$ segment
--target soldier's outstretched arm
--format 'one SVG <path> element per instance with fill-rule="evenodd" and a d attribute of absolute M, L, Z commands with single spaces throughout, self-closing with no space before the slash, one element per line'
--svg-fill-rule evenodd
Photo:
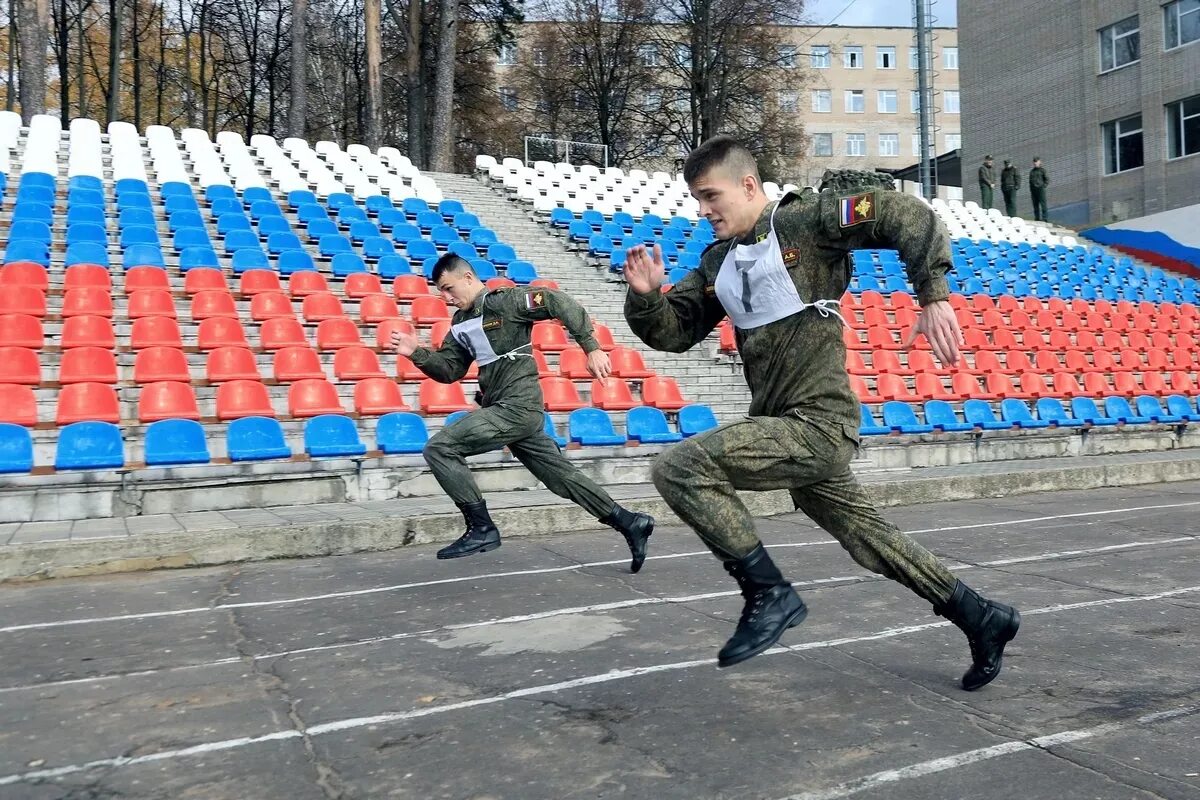
<path fill-rule="evenodd" d="M 509 290 L 506 300 L 510 306 L 510 312 L 518 319 L 533 321 L 555 319 L 562 323 L 586 354 L 599 349 L 599 344 L 594 335 L 594 329 L 590 318 L 586 310 L 568 294 L 556 290 L 534 287 L 523 291 Z"/>
<path fill-rule="evenodd" d="M 436 350 L 424 347 L 418 347 L 411 352 L 410 358 L 419 369 L 431 378 L 441 383 L 453 383 L 462 379 L 474 358 L 452 335 L 447 334 L 440 348 Z"/>
<path fill-rule="evenodd" d="M 685 278 L 677 283 L 665 295 L 660 291 L 662 274 L 651 274 L 648 281 L 639 280 L 643 275 L 630 275 L 630 267 L 626 270 L 629 286 L 624 307 L 624 314 L 633 332 L 649 347 L 668 352 L 684 352 L 705 339 L 726 315 L 717 297 L 712 293 L 703 264 L 700 269 L 691 270 Z M 653 257 L 643 248 L 632 248 L 627 258 L 638 258 L 643 272 L 656 273 L 661 272 L 661 251 L 656 245 Z"/>

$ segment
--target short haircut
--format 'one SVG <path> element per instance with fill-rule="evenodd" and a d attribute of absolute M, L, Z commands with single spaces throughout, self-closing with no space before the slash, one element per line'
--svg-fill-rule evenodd
<path fill-rule="evenodd" d="M 466 260 L 454 253 L 446 253 L 439 258 L 434 267 L 432 273 L 432 280 L 435 285 L 439 282 L 445 272 L 459 272 L 465 270 L 473 271 L 471 265 Z"/>
<path fill-rule="evenodd" d="M 740 142 L 732 136 L 718 135 L 707 140 L 689 154 L 684 165 L 683 172 L 685 180 L 689 185 L 715 168 L 724 168 L 731 177 L 737 180 L 746 175 L 751 175 L 761 183 L 756 161 L 752 153 Z"/>

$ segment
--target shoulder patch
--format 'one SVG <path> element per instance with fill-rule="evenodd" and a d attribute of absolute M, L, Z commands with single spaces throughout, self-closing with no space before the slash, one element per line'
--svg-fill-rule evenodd
<path fill-rule="evenodd" d="M 494 330 L 501 327 L 503 319 L 499 317 L 495 317 L 482 323 L 481 328 L 485 331 Z"/>
<path fill-rule="evenodd" d="M 545 307 L 546 299 L 544 289 L 538 289 L 526 292 L 524 299 L 526 310 L 535 310 Z"/>
<path fill-rule="evenodd" d="M 850 196 L 839 198 L 839 226 L 843 228 L 875 220 L 877 200 L 874 190 Z"/>

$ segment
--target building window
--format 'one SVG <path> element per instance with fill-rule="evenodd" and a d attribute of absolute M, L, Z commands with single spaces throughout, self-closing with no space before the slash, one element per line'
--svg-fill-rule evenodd
<path fill-rule="evenodd" d="M 864 65 L 863 60 L 863 48 L 860 46 L 846 46 L 843 51 L 843 56 L 844 68 L 849 69 L 862 69 Z"/>
<path fill-rule="evenodd" d="M 832 95 L 831 90 L 813 90 L 812 95 L 812 109 L 814 113 L 831 113 L 832 109 Z"/>
<path fill-rule="evenodd" d="M 576 88 L 573 93 L 573 104 L 576 111 L 581 111 L 586 109 L 589 106 L 587 92 Z"/>
<path fill-rule="evenodd" d="M 958 47 L 943 47 L 943 67 L 947 70 L 958 70 Z"/>
<path fill-rule="evenodd" d="M 548 61 L 547 49 L 540 47 L 534 49 L 533 54 L 533 65 L 541 67 L 547 65 Z"/>
<path fill-rule="evenodd" d="M 659 67 L 659 53 L 657 45 L 653 44 L 644 44 L 639 47 L 639 55 L 643 66 L 650 67 Z"/>
<path fill-rule="evenodd" d="M 1143 166 L 1143 139 L 1141 114 L 1106 123 L 1102 126 L 1105 155 L 1105 174 L 1114 174 Z"/>
<path fill-rule="evenodd" d="M 896 90 L 878 90 L 877 95 L 877 109 L 879 113 L 897 113 L 897 94 Z"/>
<path fill-rule="evenodd" d="M 812 151 L 814 156 L 821 156 L 828 157 L 833 155 L 832 140 L 832 133 L 816 133 L 812 135 Z"/>
<path fill-rule="evenodd" d="M 951 151 L 961 149 L 961 134 L 957 133 L 947 133 L 945 136 L 945 151 Z"/>
<path fill-rule="evenodd" d="M 1169 158 L 1177 158 L 1200 153 L 1200 95 L 1167 105 L 1168 149 Z"/>
<path fill-rule="evenodd" d="M 796 47 L 793 45 L 780 45 L 778 52 L 779 66 L 783 68 L 791 69 L 796 67 Z"/>
<path fill-rule="evenodd" d="M 960 93 L 956 90 L 949 90 L 944 93 L 944 112 L 948 114 L 960 114 Z"/>
<path fill-rule="evenodd" d="M 876 47 L 877 61 L 877 68 L 882 69 L 896 69 L 896 47 Z"/>
<path fill-rule="evenodd" d="M 919 67 L 919 56 L 917 47 L 909 47 L 909 68 L 916 71 Z"/>
<path fill-rule="evenodd" d="M 812 46 L 810 53 L 810 66 L 814 69 L 828 69 L 830 66 L 830 46 Z"/>
<path fill-rule="evenodd" d="M 845 109 L 846 113 L 865 113 L 865 94 L 863 90 L 846 90 L 844 95 Z"/>
<path fill-rule="evenodd" d="M 677 113 L 686 114 L 691 112 L 691 95 L 689 91 L 685 90 L 679 90 L 675 93 L 674 106 Z M 762 113 L 761 102 L 761 97 L 756 97 L 751 104 L 752 108 L 760 114 Z"/>
<path fill-rule="evenodd" d="M 645 92 L 643 103 L 644 110 L 649 111 L 647 112 L 660 110 L 663 104 L 663 97 L 661 89 L 650 89 Z"/>
<path fill-rule="evenodd" d="M 899 134 L 892 133 L 890 134 L 879 134 L 878 140 L 879 152 L 880 156 L 899 156 Z"/>
<path fill-rule="evenodd" d="M 919 113 L 921 108 L 920 93 L 918 90 L 910 90 L 910 106 L 912 113 Z"/>
<path fill-rule="evenodd" d="M 516 111 L 518 107 L 518 99 L 516 89 L 509 87 L 500 87 L 499 91 L 499 95 L 502 106 L 509 111 Z"/>
<path fill-rule="evenodd" d="M 585 54 L 583 48 L 576 46 L 570 48 L 568 56 L 568 62 L 571 67 L 580 67 L 584 65 L 584 58 Z"/>
<path fill-rule="evenodd" d="M 690 69 L 692 61 L 691 56 L 691 49 L 689 45 L 683 44 L 677 44 L 674 49 L 675 66 L 686 69 Z"/>
<path fill-rule="evenodd" d="M 1195 41 L 1200 41 L 1200 0 L 1178 0 L 1164 6 L 1165 24 L 1165 48 L 1170 49 L 1182 46 Z"/>
<path fill-rule="evenodd" d="M 784 91 L 779 93 L 778 98 L 779 111 L 784 112 L 789 112 L 794 113 L 798 111 L 798 93 L 794 91 Z"/>
<path fill-rule="evenodd" d="M 846 154 L 849 156 L 866 156 L 866 134 L 860 133 L 847 134 L 846 141 Z"/>
<path fill-rule="evenodd" d="M 517 48 L 515 44 L 510 43 L 499 46 L 497 61 L 498 65 L 505 66 L 511 66 L 517 64 Z"/>
<path fill-rule="evenodd" d="M 1138 61 L 1140 57 L 1140 33 L 1138 23 L 1138 19 L 1135 15 L 1099 31 L 1100 45 L 1100 72 L 1113 70 Z"/>

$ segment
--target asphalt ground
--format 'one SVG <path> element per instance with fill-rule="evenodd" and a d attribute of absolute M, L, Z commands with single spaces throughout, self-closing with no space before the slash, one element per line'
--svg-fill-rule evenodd
<path fill-rule="evenodd" d="M 659 528 L 643 572 L 630 576 L 624 542 L 609 529 L 508 540 L 493 553 L 447 562 L 434 560 L 434 545 L 387 552 L 0 586 L 0 798 L 313 798 L 450 798 L 536 800 L 543 798 L 886 798 L 897 800 L 1200 798 L 1200 482 L 893 508 L 886 512 L 981 592 L 1020 607 L 1024 622 L 996 682 L 972 694 L 957 687 L 970 656 L 964 636 L 901 586 L 865 572 L 802 514 L 760 520 L 763 539 L 811 608 L 808 619 L 772 650 L 732 669 L 717 670 L 715 652 L 732 632 L 742 602 L 720 565 L 685 528 Z"/>

